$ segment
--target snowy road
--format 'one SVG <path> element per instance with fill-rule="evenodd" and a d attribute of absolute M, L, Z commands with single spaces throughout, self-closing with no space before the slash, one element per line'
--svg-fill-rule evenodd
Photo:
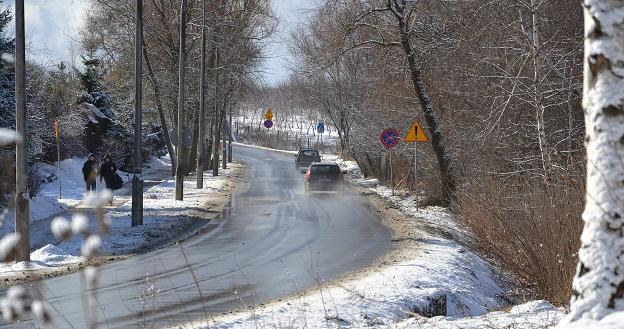
<path fill-rule="evenodd" d="M 387 251 L 391 245 L 391 233 L 372 212 L 365 200 L 355 195 L 304 197 L 303 192 L 302 175 L 294 169 L 294 159 L 290 155 L 236 146 L 234 152 L 236 158 L 250 164 L 248 185 L 233 201 L 231 206 L 219 221 L 210 222 L 203 233 L 178 246 L 161 249 L 102 267 L 97 295 L 99 305 L 98 320 L 104 327 L 159 327 L 204 318 L 288 295 L 336 277 L 343 273 L 359 269 Z M 78 273 L 45 281 L 44 293 L 47 301 L 56 309 L 55 327 L 87 327 L 84 305 L 86 297 L 82 290 L 82 278 Z M 26 321 L 19 324 L 0 325 L 4 327 L 32 327 L 34 323 Z"/>

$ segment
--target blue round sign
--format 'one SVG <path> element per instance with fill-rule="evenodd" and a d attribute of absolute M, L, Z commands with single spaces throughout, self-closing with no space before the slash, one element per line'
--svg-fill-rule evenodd
<path fill-rule="evenodd" d="M 272 127 L 273 125 L 273 121 L 269 120 L 265 120 L 264 122 L 264 126 L 268 129 Z"/>
<path fill-rule="evenodd" d="M 317 133 L 320 133 L 321 134 L 325 132 L 325 126 L 323 122 L 318 122 L 316 127 L 317 131 Z"/>
<path fill-rule="evenodd" d="M 383 131 L 380 137 L 382 143 L 385 147 L 389 148 L 393 147 L 397 145 L 400 139 L 399 133 L 394 129 L 390 128 L 388 128 Z"/>

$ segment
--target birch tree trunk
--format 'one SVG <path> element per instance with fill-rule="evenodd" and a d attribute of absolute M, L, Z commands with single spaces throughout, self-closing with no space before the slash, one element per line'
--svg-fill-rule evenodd
<path fill-rule="evenodd" d="M 571 302 L 571 312 L 563 323 L 584 319 L 600 319 L 617 310 L 624 311 L 624 123 L 624 2 L 620 0 L 584 0 L 585 22 L 585 44 L 584 93 L 583 104 L 585 112 L 587 160 L 587 183 L 586 202 L 583 218 L 585 224 L 581 240 L 582 244 L 579 253 L 579 262 L 573 285 L 573 296 Z"/>

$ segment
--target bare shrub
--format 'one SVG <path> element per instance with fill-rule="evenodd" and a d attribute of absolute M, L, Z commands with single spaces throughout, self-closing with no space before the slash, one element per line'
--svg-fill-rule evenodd
<path fill-rule="evenodd" d="M 581 217 L 585 189 L 580 176 L 560 176 L 557 181 L 545 183 L 539 180 L 518 176 L 511 178 L 498 179 L 494 177 L 484 177 L 471 181 L 458 191 L 457 211 L 461 221 L 475 234 L 479 248 L 487 254 L 496 258 L 505 271 L 515 274 L 522 286 L 530 288 L 529 298 L 540 297 L 559 305 L 567 304 L 571 295 L 571 283 L 577 262 L 577 251 L 580 245 L 579 237 L 582 229 Z"/>
<path fill-rule="evenodd" d="M 14 193 L 15 189 L 15 172 L 13 163 L 14 159 L 14 153 L 4 150 L 0 150 L 0 205 L 7 205 L 10 201 L 9 196 Z"/>
<path fill-rule="evenodd" d="M 39 166 L 29 166 L 27 174 L 27 187 L 29 194 L 31 198 L 36 196 L 41 190 L 43 186 L 46 182 L 46 178 L 44 174 L 39 170 Z"/>

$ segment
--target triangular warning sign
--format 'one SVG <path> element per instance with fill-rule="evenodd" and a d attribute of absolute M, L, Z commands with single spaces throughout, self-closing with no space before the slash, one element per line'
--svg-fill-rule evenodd
<path fill-rule="evenodd" d="M 419 122 L 416 119 L 412 125 L 407 135 L 404 140 L 406 142 L 428 142 L 429 140 Z"/>

